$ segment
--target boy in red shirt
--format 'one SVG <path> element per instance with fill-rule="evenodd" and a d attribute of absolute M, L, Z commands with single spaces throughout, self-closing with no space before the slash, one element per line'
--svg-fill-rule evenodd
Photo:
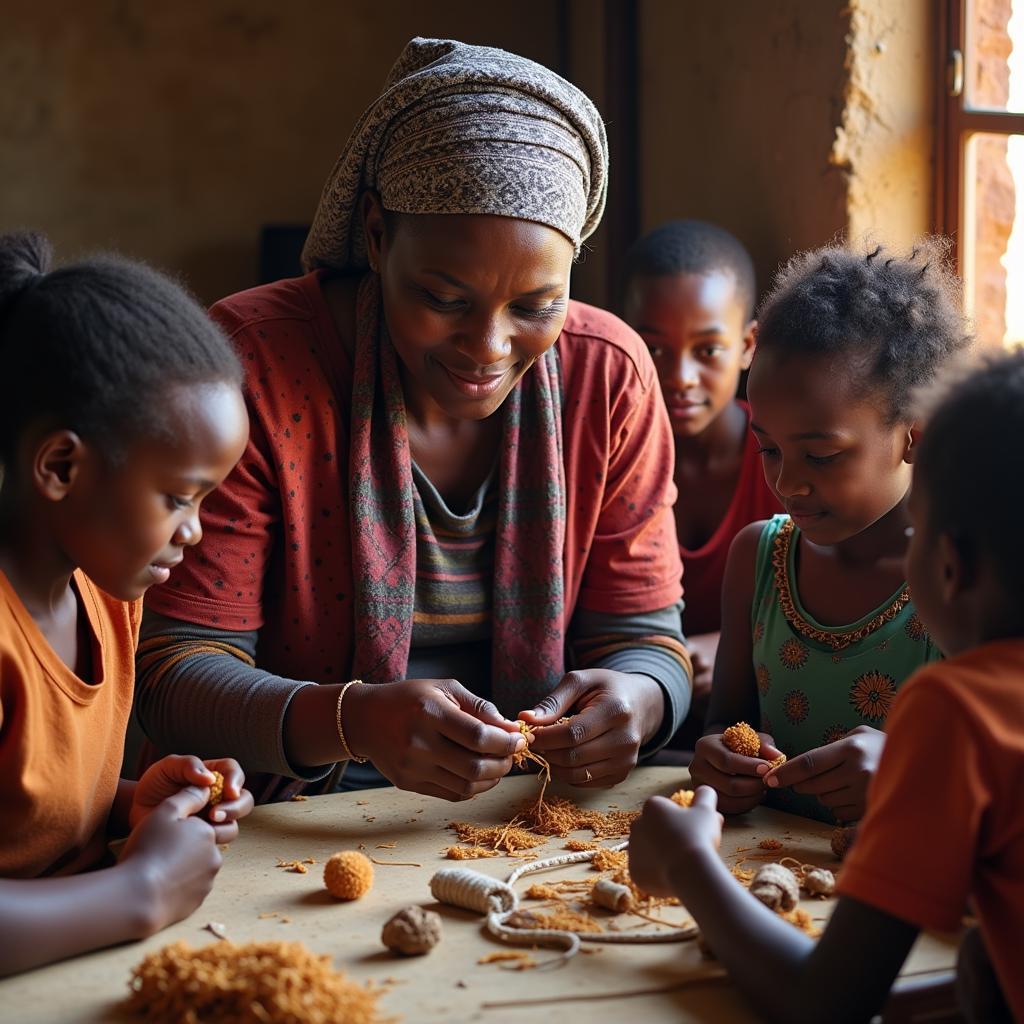
<path fill-rule="evenodd" d="M 684 575 L 685 606 L 682 623 L 693 661 L 694 691 L 689 724 L 671 745 L 689 747 L 701 732 L 720 629 L 721 593 L 726 561 L 732 539 L 745 525 L 783 511 L 764 479 L 758 443 L 749 429 L 749 407 L 736 397 L 741 375 L 749 366 L 754 352 L 756 283 L 752 261 L 744 246 L 725 229 L 697 220 L 675 220 L 662 225 L 636 241 L 626 256 L 624 279 L 624 319 L 645 339 L 654 360 L 671 421 L 675 444 L 675 481 L 679 494 L 674 512 Z"/>

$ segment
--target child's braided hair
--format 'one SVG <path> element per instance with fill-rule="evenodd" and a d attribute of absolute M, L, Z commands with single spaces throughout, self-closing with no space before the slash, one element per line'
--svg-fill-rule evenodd
<path fill-rule="evenodd" d="M 48 241 L 38 233 L 22 232 L 0 236 L 0 460 L 10 470 L 21 434 L 30 422 L 52 422 L 53 426 L 72 429 L 84 438 L 97 441 L 108 458 L 117 460 L 131 438 L 165 430 L 162 398 L 175 386 L 225 382 L 240 384 L 241 368 L 227 340 L 191 297 L 178 284 L 149 267 L 114 256 L 98 256 L 51 271 L 52 252 Z"/>

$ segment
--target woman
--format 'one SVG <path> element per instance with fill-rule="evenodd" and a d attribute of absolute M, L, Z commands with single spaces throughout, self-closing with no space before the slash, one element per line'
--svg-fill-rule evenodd
<path fill-rule="evenodd" d="M 310 783 L 332 786 L 337 762 L 356 761 L 356 785 L 385 782 L 454 801 L 489 789 L 508 772 L 522 741 L 515 715 L 540 728 L 534 746 L 570 784 L 611 786 L 674 731 L 689 706 L 690 669 L 679 628 L 680 569 L 673 527 L 672 441 L 654 370 L 642 342 L 616 318 L 568 300 L 571 261 L 600 219 L 606 190 L 606 142 L 598 112 L 576 88 L 539 65 L 500 50 L 416 38 L 404 50 L 377 101 L 364 113 L 325 187 L 303 256 L 309 274 L 230 297 L 213 308 L 246 365 L 253 437 L 238 469 L 204 506 L 205 541 L 149 603 L 140 652 L 139 719 L 156 746 L 226 749 L 252 770 L 275 774 L 262 798 L 285 796 Z"/>

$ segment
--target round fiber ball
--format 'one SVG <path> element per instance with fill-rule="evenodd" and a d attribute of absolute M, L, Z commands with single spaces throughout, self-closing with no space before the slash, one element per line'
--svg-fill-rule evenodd
<path fill-rule="evenodd" d="M 725 746 L 731 751 L 749 757 L 758 757 L 761 745 L 760 737 L 752 727 L 745 722 L 739 722 L 725 729 L 722 735 L 722 740 Z"/>
<path fill-rule="evenodd" d="M 366 894 L 372 886 L 374 874 L 372 863 L 365 855 L 357 851 L 344 851 L 332 855 L 327 861 L 324 868 L 324 884 L 328 891 L 339 900 L 355 900 Z"/>
<path fill-rule="evenodd" d="M 207 806 L 212 807 L 221 802 L 223 795 L 224 780 L 223 776 L 219 771 L 211 770 L 215 780 L 210 785 L 210 794 Z"/>
<path fill-rule="evenodd" d="M 441 940 L 441 917 L 435 912 L 425 910 L 417 906 L 410 906 L 396 913 L 383 927 L 381 937 L 383 944 L 391 951 L 406 955 L 421 955 L 430 951 Z"/>

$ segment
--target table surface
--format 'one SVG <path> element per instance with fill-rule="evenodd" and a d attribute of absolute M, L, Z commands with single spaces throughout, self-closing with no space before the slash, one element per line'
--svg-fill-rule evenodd
<path fill-rule="evenodd" d="M 624 1013 L 646 1021 L 756 1021 L 758 1015 L 724 979 L 713 979 L 665 993 L 531 1008 L 485 1008 L 484 1002 L 665 987 L 714 969 L 715 962 L 704 960 L 694 942 L 630 945 L 584 945 L 597 950 L 555 970 L 518 972 L 476 963 L 481 956 L 504 947 L 482 929 L 482 917 L 433 902 L 428 883 L 435 870 L 457 864 L 503 879 L 520 861 L 504 857 L 454 863 L 441 855 L 456 839 L 446 825 L 452 819 L 492 825 L 508 820 L 515 808 L 538 791 L 536 777 L 508 777 L 493 790 L 466 803 L 452 804 L 389 788 L 314 798 L 258 808 L 243 822 L 241 835 L 224 854 L 224 865 L 206 902 L 193 915 L 147 940 L 69 960 L 0 982 L 0 1020 L 24 1022 L 93 1022 L 125 1019 L 118 1009 L 132 968 L 146 954 L 181 938 L 196 947 L 216 940 L 204 926 L 217 921 L 232 941 L 302 940 L 313 952 L 331 954 L 337 967 L 356 980 L 383 983 L 382 1012 L 411 1021 L 529 1021 L 534 1014 L 554 1012 L 585 1013 L 590 1021 L 621 1021 Z M 778 838 L 785 847 L 772 855 L 838 868 L 829 846 L 829 826 L 762 808 L 726 824 L 722 854 L 730 865 L 742 858 L 737 847 L 755 848 L 762 838 Z M 438 910 L 443 919 L 443 940 L 428 956 L 395 958 L 379 943 L 382 924 L 396 911 L 412 903 Z M 590 808 L 637 809 L 650 794 L 668 794 L 689 783 L 684 769 L 643 767 L 613 791 L 551 790 Z M 376 866 L 374 888 L 361 901 L 337 902 L 322 887 L 322 863 L 335 851 L 359 847 L 380 860 L 414 862 L 419 866 Z M 904 968 L 904 974 L 947 969 L 955 962 L 955 943 L 948 937 L 922 934 Z M 585 863 L 533 875 L 516 886 L 520 897 L 530 882 L 588 876 Z M 310 857 L 319 862 L 305 874 L 283 871 L 276 862 Z M 536 850 L 541 858 L 564 853 L 564 840 L 554 836 Z M 834 904 L 821 900 L 802 903 L 822 923 Z M 659 912 L 667 921 L 682 922 L 688 918 L 683 908 L 671 907 Z M 540 961 L 555 954 L 542 950 L 534 954 Z"/>

